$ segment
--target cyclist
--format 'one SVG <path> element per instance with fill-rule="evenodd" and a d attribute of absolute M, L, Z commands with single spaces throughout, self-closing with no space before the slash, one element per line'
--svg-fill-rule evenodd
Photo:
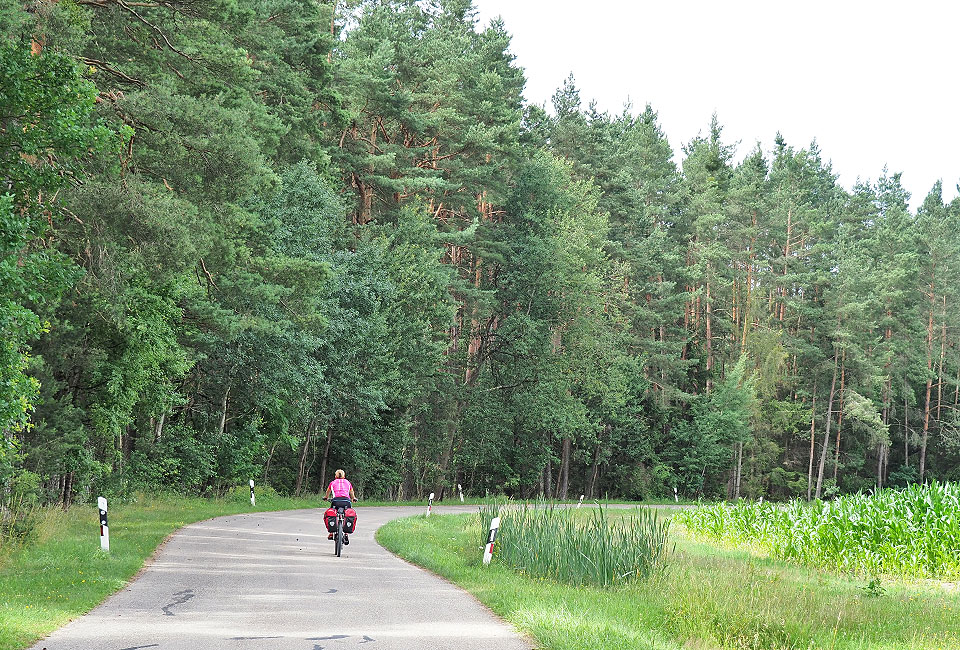
<path fill-rule="evenodd" d="M 345 509 L 351 507 L 351 501 L 357 499 L 351 482 L 345 478 L 345 473 L 343 469 L 337 469 L 335 473 L 335 478 L 328 486 L 324 495 L 324 500 L 329 499 L 332 507 L 337 508 L 341 506 Z M 349 540 L 348 535 L 344 534 L 344 544 L 349 544 Z M 328 533 L 328 539 L 333 539 L 333 533 Z"/>

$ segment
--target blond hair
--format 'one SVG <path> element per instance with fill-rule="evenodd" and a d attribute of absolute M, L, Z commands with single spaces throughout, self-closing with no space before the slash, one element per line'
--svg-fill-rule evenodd
<path fill-rule="evenodd" d="M 343 469 L 337 469 L 335 473 L 335 478 L 339 479 L 344 478 L 345 478 L 345 473 Z"/>

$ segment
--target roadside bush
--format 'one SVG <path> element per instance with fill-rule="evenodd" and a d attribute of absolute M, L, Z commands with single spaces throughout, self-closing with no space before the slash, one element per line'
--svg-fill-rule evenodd
<path fill-rule="evenodd" d="M 257 502 L 265 505 L 269 502 L 281 497 L 273 487 L 265 485 L 256 485 L 255 491 Z M 240 485 L 230 489 L 225 496 L 226 499 L 235 502 L 249 502 L 250 498 L 250 490 L 249 485 Z"/>

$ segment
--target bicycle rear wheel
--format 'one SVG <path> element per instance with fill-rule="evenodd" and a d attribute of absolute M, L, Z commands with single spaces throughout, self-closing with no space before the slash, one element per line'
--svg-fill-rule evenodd
<path fill-rule="evenodd" d="M 342 520 L 338 518 L 337 523 L 337 529 L 335 535 L 335 555 L 340 558 L 342 549 L 343 539 L 343 524 Z"/>

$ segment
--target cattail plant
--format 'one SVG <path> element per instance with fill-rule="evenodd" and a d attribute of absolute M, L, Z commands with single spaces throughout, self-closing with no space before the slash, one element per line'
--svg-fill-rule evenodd
<path fill-rule="evenodd" d="M 611 518 L 607 508 L 601 507 L 588 513 L 541 503 L 492 504 L 482 507 L 480 519 L 484 537 L 494 516 L 502 517 L 494 560 L 527 575 L 576 585 L 617 586 L 648 577 L 663 566 L 668 549 L 668 521 L 659 519 L 653 510 L 644 508 L 624 512 L 622 517 Z"/>

